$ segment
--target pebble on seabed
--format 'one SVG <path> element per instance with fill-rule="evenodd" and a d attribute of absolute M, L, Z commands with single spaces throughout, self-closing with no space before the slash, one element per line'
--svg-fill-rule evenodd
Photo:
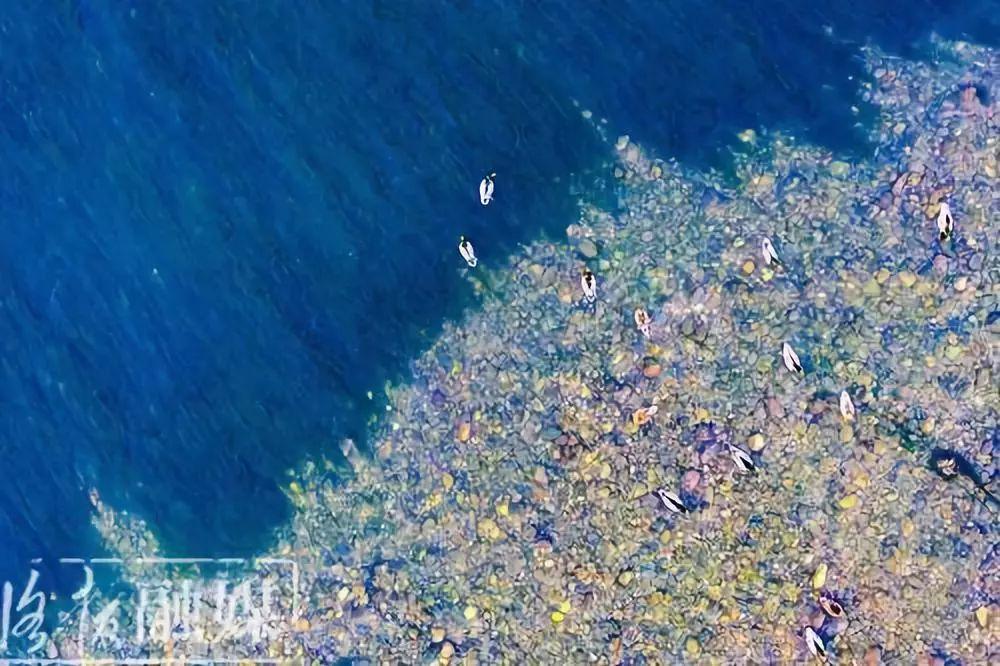
<path fill-rule="evenodd" d="M 825 585 L 828 569 L 828 565 L 825 563 L 821 563 L 815 571 L 812 580 L 812 587 L 815 589 L 820 589 Z"/>

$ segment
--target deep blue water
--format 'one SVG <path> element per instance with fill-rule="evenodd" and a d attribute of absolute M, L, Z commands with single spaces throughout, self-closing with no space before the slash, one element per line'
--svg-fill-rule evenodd
<path fill-rule="evenodd" d="M 239 555 L 261 548 L 290 510 L 278 486 L 306 455 L 334 455 L 341 436 L 361 437 L 373 409 L 364 392 L 405 376 L 406 364 L 471 300 L 455 245 L 461 232 L 473 238 L 486 265 L 541 234 L 557 235 L 577 214 L 570 188 L 590 188 L 607 151 L 573 106 L 572 98 L 659 152 L 698 166 L 725 166 L 734 134 L 747 127 L 782 127 L 847 154 L 866 155 L 860 126 L 872 111 L 851 112 L 863 74 L 856 49 L 868 39 L 899 55 L 922 56 L 918 43 L 929 31 L 994 44 L 1000 39 L 998 2 L 741 0 L 574 2 L 115 2 L 55 1 L 0 4 L 0 221 L 0 332 L 3 378 L 0 388 L 0 445 L 4 482 L 0 488 L 0 579 L 25 580 L 29 558 L 98 555 L 85 491 L 93 485 L 112 506 L 137 512 L 151 523 L 172 555 Z M 498 171 L 496 203 L 485 209 L 477 203 L 477 182 L 488 169 Z"/>

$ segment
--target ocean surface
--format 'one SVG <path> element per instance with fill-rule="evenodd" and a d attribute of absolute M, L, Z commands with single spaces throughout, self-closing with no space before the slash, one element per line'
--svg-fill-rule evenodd
<path fill-rule="evenodd" d="M 923 41 L 929 33 L 995 45 L 1000 39 L 998 2 L 707 1 L 527 2 L 108 2 L 61 0 L 48 3 L 5 3 L 0 10 L 0 300 L 3 379 L 0 383 L 0 579 L 24 583 L 31 558 L 41 557 L 46 587 L 66 587 L 66 573 L 48 563 L 61 556 L 100 556 L 87 493 L 95 487 L 108 505 L 146 518 L 171 556 L 244 556 L 264 547 L 291 510 L 281 490 L 289 469 L 311 456 L 335 458 L 342 437 L 362 441 L 385 382 L 405 381 L 408 361 L 429 344 L 444 321 L 475 305 L 456 246 L 460 233 L 471 237 L 484 264 L 500 263 L 521 244 L 545 234 L 557 239 L 576 216 L 580 196 L 599 202 L 612 196 L 603 168 L 609 149 L 579 112 L 586 107 L 609 128 L 695 168 L 726 169 L 737 131 L 777 127 L 849 157 L 866 156 L 865 127 L 873 112 L 858 101 L 863 74 L 857 48 L 869 41 L 900 55 L 933 59 Z M 485 209 L 478 203 L 477 183 L 489 171 L 497 172 L 496 202 Z"/>

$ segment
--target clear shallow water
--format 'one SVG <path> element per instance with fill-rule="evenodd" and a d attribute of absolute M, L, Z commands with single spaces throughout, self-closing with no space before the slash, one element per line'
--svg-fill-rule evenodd
<path fill-rule="evenodd" d="M 109 504 L 147 517 L 171 554 L 232 556 L 253 552 L 289 512 L 278 485 L 288 469 L 309 453 L 331 456 L 341 436 L 360 437 L 372 407 L 363 394 L 400 375 L 442 322 L 469 302 L 455 245 L 460 232 L 474 239 L 484 262 L 496 261 L 539 233 L 558 234 L 577 214 L 569 183 L 586 188 L 606 154 L 571 98 L 644 143 L 697 167 L 725 166 L 732 135 L 747 127 L 788 127 L 841 153 L 865 154 L 855 90 L 863 69 L 853 55 L 866 38 L 900 54 L 929 30 L 991 44 L 1000 37 L 995 2 L 950 3 L 826 3 L 800 10 L 797 3 L 611 4 L 462 3 L 449 10 L 355 3 L 231 4 L 222 9 L 169 2 L 152 7 L 70 1 L 43 9 L 7 8 L 0 18 L 2 62 L 0 201 L 5 229 L 0 280 L 5 373 L 1 435 L 7 479 L 0 493 L 0 578 L 23 580 L 29 557 L 97 554 L 85 491 L 96 486 Z M 484 210 L 476 200 L 476 184 L 486 169 L 499 172 L 496 204 Z"/>

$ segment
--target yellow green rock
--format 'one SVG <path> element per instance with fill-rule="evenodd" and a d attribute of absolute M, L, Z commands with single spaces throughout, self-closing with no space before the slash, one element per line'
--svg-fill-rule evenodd
<path fill-rule="evenodd" d="M 845 497 L 838 501 L 838 505 L 841 509 L 846 510 L 852 509 L 859 503 L 859 499 L 856 495 L 852 494 Z"/>
<path fill-rule="evenodd" d="M 495 521 L 489 518 L 485 518 L 480 520 L 477 526 L 477 534 L 482 538 L 494 541 L 500 538 L 502 533 L 499 527 Z"/>
<path fill-rule="evenodd" d="M 831 175 L 835 177 L 841 177 L 846 175 L 849 171 L 850 165 L 842 161 L 832 161 L 829 167 Z"/>
<path fill-rule="evenodd" d="M 816 590 L 820 589 L 825 585 L 827 577 L 828 567 L 827 563 L 821 563 L 814 572 L 812 579 L 812 587 Z"/>

